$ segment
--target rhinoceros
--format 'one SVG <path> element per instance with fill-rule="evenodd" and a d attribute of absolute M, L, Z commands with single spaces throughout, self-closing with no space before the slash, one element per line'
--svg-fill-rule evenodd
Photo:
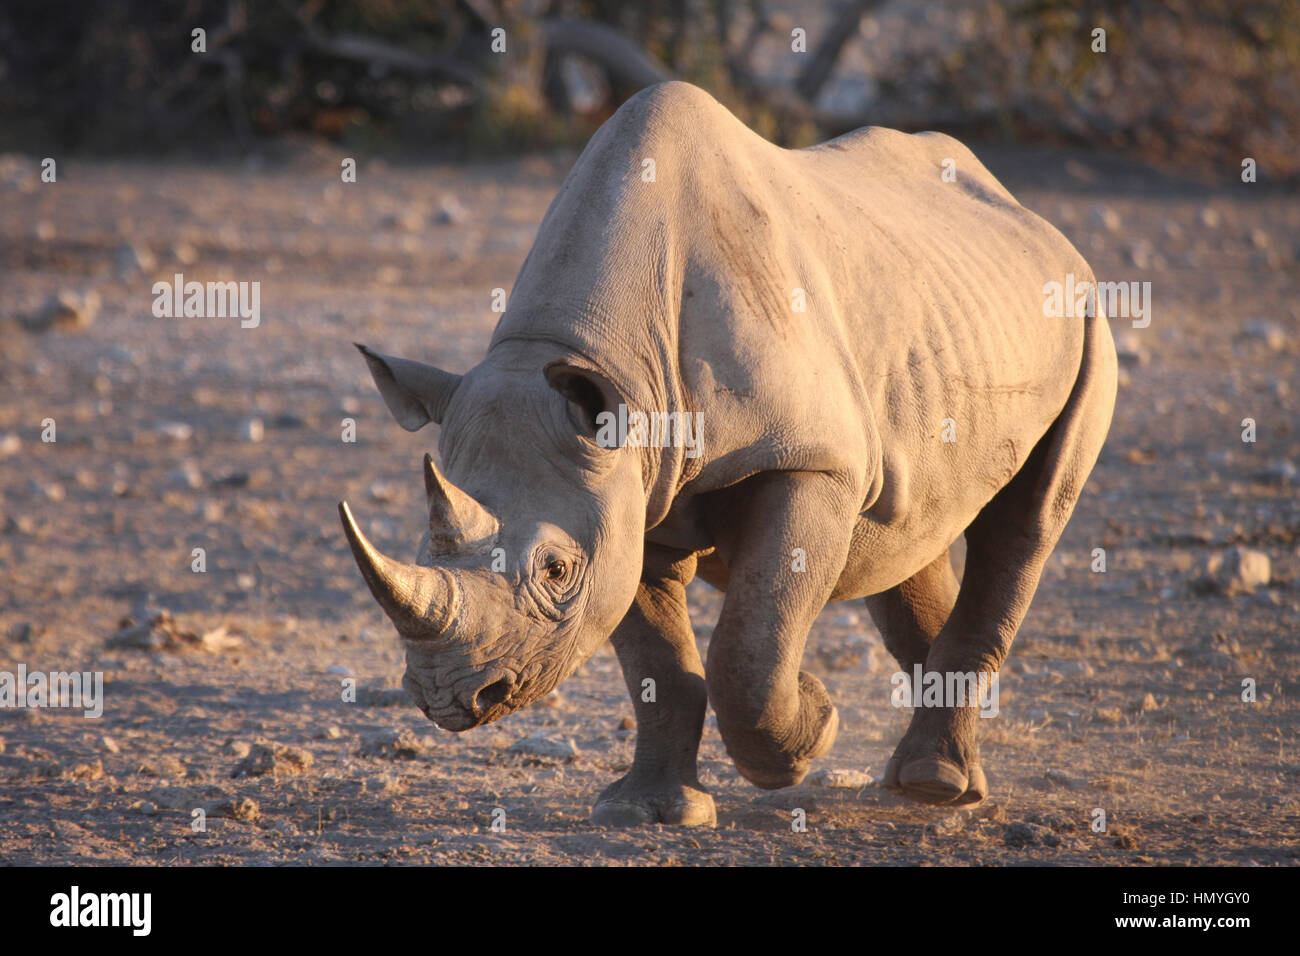
<path fill-rule="evenodd" d="M 796 785 L 835 742 L 839 716 L 820 679 L 799 668 L 811 625 L 826 603 L 861 598 L 903 672 L 997 673 L 1103 443 L 1112 417 L 1117 377 L 1114 343 L 1099 309 L 1045 315 L 1047 283 L 1094 281 L 1086 261 L 1057 230 L 1018 203 L 965 146 L 946 135 L 866 127 L 811 148 L 789 150 L 767 143 L 700 88 L 676 81 L 642 90 L 596 132 L 549 207 L 481 363 L 461 375 L 359 346 L 388 409 L 407 431 L 438 423 L 441 468 L 424 455 L 429 521 L 413 565 L 387 558 L 360 531 L 344 501 L 339 507 L 348 542 L 369 588 L 406 648 L 405 688 L 425 716 L 458 732 L 498 719 L 549 693 L 610 638 L 632 697 L 638 729 L 633 767 L 599 794 L 590 818 L 600 825 L 715 823 L 715 802 L 697 778 L 697 753 L 708 704 L 737 772 L 762 789 Z M 974 700 L 916 708 L 881 782 L 928 804 L 976 803 L 989 793 L 977 746 Z M 726 595 L 702 662 L 684 590 L 697 574 Z M 960 585 L 949 560 L 950 546 L 964 534 L 967 552 Z"/>

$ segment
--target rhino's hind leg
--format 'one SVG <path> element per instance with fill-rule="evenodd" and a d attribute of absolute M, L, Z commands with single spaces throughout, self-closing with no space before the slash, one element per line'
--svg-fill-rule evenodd
<path fill-rule="evenodd" d="M 958 581 L 953 571 L 949 552 L 946 548 L 934 561 L 904 582 L 880 594 L 865 597 L 865 603 L 873 621 L 881 632 L 884 643 L 904 672 L 911 673 L 914 665 L 924 663 L 934 640 L 949 617 L 956 601 L 959 589 Z"/>
<path fill-rule="evenodd" d="M 604 790 L 593 809 L 591 821 L 602 826 L 624 826 L 656 823 L 715 826 L 716 816 L 713 799 L 698 782 L 696 760 L 707 702 L 704 673 L 688 615 L 684 588 L 695 574 L 695 557 L 647 544 L 642 581 L 631 609 L 612 637 L 636 712 L 637 736 L 632 770 Z"/>
<path fill-rule="evenodd" d="M 1113 411 L 1116 383 L 1114 347 L 1103 317 L 1091 318 L 1079 377 L 1064 410 L 1011 481 L 986 505 L 966 531 L 967 553 L 964 574 L 954 609 L 934 641 L 925 662 L 926 673 L 944 675 L 996 675 L 1031 604 L 1042 570 L 1069 518 L 1103 444 Z M 918 707 L 886 770 L 886 785 L 894 785 L 912 798 L 929 803 L 977 803 L 989 790 L 980 766 L 975 734 L 979 706 Z"/>

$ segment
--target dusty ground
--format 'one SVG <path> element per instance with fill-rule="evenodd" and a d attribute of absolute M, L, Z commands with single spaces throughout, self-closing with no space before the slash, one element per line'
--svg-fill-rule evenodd
<path fill-rule="evenodd" d="M 480 357 L 494 323 L 490 290 L 508 288 L 572 155 L 472 167 L 394 168 L 362 162 L 358 184 L 339 184 L 339 157 L 307 149 L 257 169 L 62 161 L 57 184 L 40 184 L 34 158 L 0 161 L 0 670 L 103 670 L 106 713 L 96 721 L 62 711 L 0 710 L 0 860 L 10 863 L 658 863 L 1295 864 L 1300 820 L 1296 758 L 1300 516 L 1294 484 L 1252 477 L 1280 461 L 1300 462 L 1299 199 L 1233 181 L 1217 192 L 1088 155 L 979 149 L 1010 189 L 1079 244 L 1102 278 L 1153 282 L 1152 326 L 1126 334 L 1126 368 L 1110 442 L 1050 567 L 1003 678 L 1000 717 L 980 723 L 992 799 L 970 812 L 911 806 L 874 785 L 759 792 L 737 777 L 709 718 L 701 770 L 718 803 L 718 829 L 602 831 L 585 822 L 596 793 L 631 764 L 634 732 L 618 728 L 633 713 L 608 646 L 545 703 L 461 736 L 440 732 L 409 706 L 378 706 L 373 687 L 396 687 L 402 667 L 398 642 L 356 573 L 335 518 L 335 502 L 347 496 L 377 543 L 392 554 L 412 554 L 421 520 L 420 458 L 436 435 L 403 433 L 387 416 L 351 341 L 463 370 Z M 878 777 L 909 717 L 889 704 L 891 663 L 860 603 L 828 606 L 811 637 L 805 667 L 822 677 L 841 709 L 837 748 L 817 765 Z M 236 319 L 154 319 L 151 283 L 177 271 L 189 278 L 261 281 L 261 327 L 241 330 Z M 116 649 L 106 642 L 142 591 L 199 636 L 224 623 L 243 643 L 224 651 Z M 1236 542 L 1270 555 L 1273 583 L 1251 595 L 1200 594 L 1193 585 L 1209 556 Z M 22 330 L 60 289 L 98 291 L 103 308 L 85 329 Z M 509 745 L 538 731 L 575 746 L 572 758 L 512 756 Z M 286 749 L 269 774 L 231 777 L 258 740 Z M 691 601 L 701 645 L 706 645 L 720 596 L 697 583 Z M 404 732 L 400 759 L 358 753 L 388 731 Z M 345 676 L 361 685 L 361 704 L 341 700 Z M 1241 442 L 1242 418 L 1257 419 L 1258 442 Z M 194 547 L 206 548 L 207 573 L 190 570 Z M 56 419 L 57 442 L 40 441 L 42 419 Z M 340 441 L 342 419 L 356 419 L 357 442 Z M 1095 547 L 1107 549 L 1107 573 L 1090 570 Z M 1257 682 L 1257 702 L 1241 701 L 1242 677 Z M 1107 811 L 1107 832 L 1091 831 L 1094 807 Z M 806 810 L 807 832 L 792 832 L 792 809 Z M 206 810 L 206 831 L 191 829 L 194 808 Z M 464 212 L 438 223 L 445 200 Z M 491 830 L 495 808 L 504 810 L 505 832 Z"/>

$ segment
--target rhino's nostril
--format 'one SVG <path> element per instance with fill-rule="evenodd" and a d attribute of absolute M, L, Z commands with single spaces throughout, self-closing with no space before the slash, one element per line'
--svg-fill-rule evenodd
<path fill-rule="evenodd" d="M 489 709 L 506 700 L 514 688 L 512 682 L 509 678 L 502 678 L 481 689 L 476 696 L 476 702 L 481 712 Z"/>

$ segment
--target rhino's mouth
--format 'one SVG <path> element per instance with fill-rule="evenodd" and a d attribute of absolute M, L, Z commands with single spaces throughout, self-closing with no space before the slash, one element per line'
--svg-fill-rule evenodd
<path fill-rule="evenodd" d="M 497 665 L 447 681 L 409 663 L 402 684 L 417 707 L 440 728 L 455 732 L 467 730 L 500 719 L 528 702 L 520 696 L 519 676 L 511 669 Z"/>

